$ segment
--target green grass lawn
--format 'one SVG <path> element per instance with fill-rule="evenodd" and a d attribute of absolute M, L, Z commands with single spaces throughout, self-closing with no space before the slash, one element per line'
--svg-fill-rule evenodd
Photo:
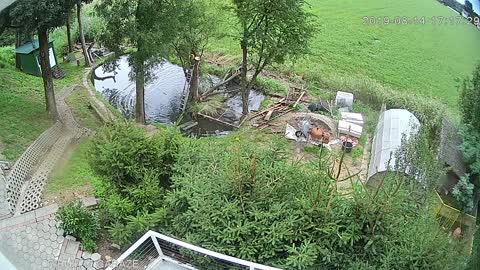
<path fill-rule="evenodd" d="M 454 12 L 434 0 L 408 0 L 402 1 L 380 0 L 357 1 L 339 0 L 309 0 L 310 12 L 314 14 L 320 30 L 311 45 L 311 54 L 296 64 L 293 70 L 300 74 L 314 73 L 347 77 L 367 77 L 399 91 L 421 93 L 428 97 L 438 98 L 456 111 L 459 81 L 472 72 L 475 63 L 480 60 L 480 31 L 468 24 L 438 26 L 432 24 L 430 18 L 434 16 L 458 16 Z M 235 32 L 232 25 L 234 20 L 227 18 L 223 24 L 223 28 L 227 29 L 227 35 L 210 43 L 210 50 L 236 56 L 240 54 L 238 42 L 231 37 Z M 364 25 L 362 16 L 390 16 L 426 17 L 426 25 Z M 288 69 L 289 65 L 283 65 L 280 69 Z M 229 1 L 223 0 L 221 4 Z"/>
<path fill-rule="evenodd" d="M 0 154 L 0 159 L 6 159 L 12 161 L 18 158 L 27 147 L 34 140 L 45 130 L 49 127 L 52 123 L 46 111 L 43 83 L 42 78 L 29 75 L 16 70 L 14 56 L 12 52 L 13 47 L 4 47 L 0 49 Z M 60 91 L 63 87 L 81 82 L 81 77 L 83 73 L 83 68 L 73 65 L 60 63 L 61 68 L 66 72 L 67 76 L 61 80 L 54 80 L 55 92 Z"/>
<path fill-rule="evenodd" d="M 15 70 L 14 65 L 9 64 L 0 69 L 0 156 L 12 161 L 19 157 L 28 145 L 40 134 L 52 124 L 46 112 L 44 100 L 43 84 L 41 78 L 28 75 Z M 3 59 L 10 59 L 9 54 L 11 48 L 2 48 L 1 53 Z"/>
<path fill-rule="evenodd" d="M 89 139 L 85 139 L 72 151 L 70 156 L 64 159 L 64 164 L 55 170 L 47 183 L 45 191 L 45 196 L 48 198 L 54 197 L 60 198 L 60 201 L 67 201 L 79 195 L 84 196 L 91 196 L 91 185 L 98 181 L 98 176 L 94 173 L 89 164 L 88 152 L 90 148 L 91 141 Z"/>

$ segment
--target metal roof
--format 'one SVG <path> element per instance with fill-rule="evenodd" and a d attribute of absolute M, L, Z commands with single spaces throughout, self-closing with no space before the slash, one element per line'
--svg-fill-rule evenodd
<path fill-rule="evenodd" d="M 460 177 L 464 175 L 467 171 L 467 167 L 464 162 L 462 153 L 460 152 L 459 147 L 462 142 L 462 138 L 458 135 L 458 130 L 448 119 L 444 118 L 442 122 L 442 128 L 440 136 L 440 146 L 438 155 L 438 159 L 441 160 L 451 167 L 453 172 Z"/>
<path fill-rule="evenodd" d="M 420 123 L 418 119 L 413 114 L 406 110 L 402 109 L 392 109 L 383 112 L 380 116 L 372 144 L 371 157 L 368 170 L 368 176 L 367 180 L 377 173 L 392 170 L 395 164 L 394 152 L 401 146 L 403 134 L 407 139 L 418 130 Z"/>
<path fill-rule="evenodd" d="M 0 0 L 0 11 L 4 10 L 6 8 L 12 4 L 12 3 L 16 1 L 14 0 Z"/>
<path fill-rule="evenodd" d="M 14 52 L 20 54 L 28 54 L 38 49 L 39 48 L 39 44 L 38 40 L 32 40 L 34 41 L 28 42 L 15 49 Z M 54 41 L 53 39 L 49 39 L 49 44 L 53 42 Z"/>

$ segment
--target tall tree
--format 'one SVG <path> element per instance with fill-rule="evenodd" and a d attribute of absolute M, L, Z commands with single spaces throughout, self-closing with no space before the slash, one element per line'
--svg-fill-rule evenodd
<path fill-rule="evenodd" d="M 145 124 L 145 115 L 144 94 L 145 84 L 152 76 L 151 69 L 162 60 L 161 56 L 164 55 L 169 48 L 170 42 L 175 35 L 177 22 L 176 18 L 177 4 L 183 0 L 104 0 L 98 5 L 97 9 L 100 15 L 105 19 L 106 25 L 101 38 L 108 48 L 118 53 L 124 52 L 124 47 L 133 47 L 137 49 L 130 53 L 129 60 L 132 67 L 131 77 L 135 79 L 136 89 L 136 101 L 135 118 L 137 123 Z"/>
<path fill-rule="evenodd" d="M 198 97 L 200 72 L 199 67 L 201 58 L 205 48 L 208 44 L 210 37 L 215 33 L 217 20 L 217 16 L 212 11 L 213 0 L 185 0 L 179 2 L 177 7 L 179 16 L 176 18 L 178 27 L 177 33 L 171 43 L 177 57 L 180 61 L 186 76 L 189 79 L 190 93 L 189 99 L 195 99 Z"/>
<path fill-rule="evenodd" d="M 57 27 L 63 26 L 70 11 L 73 7 L 76 0 L 17 0 L 9 9 L 9 15 L 11 20 L 11 24 L 20 29 L 25 33 L 37 33 L 39 42 L 39 60 L 42 72 L 42 76 L 44 85 L 46 102 L 46 107 L 49 113 L 54 120 L 58 120 L 58 114 L 56 106 L 52 74 L 50 66 L 48 42 L 48 32 Z"/>
<path fill-rule="evenodd" d="M 68 52 L 71 53 L 73 52 L 73 45 L 71 35 L 71 29 L 70 14 L 69 14 L 66 20 L 67 39 L 68 47 Z"/>
<path fill-rule="evenodd" d="M 248 114 L 248 100 L 251 87 L 255 82 L 257 77 L 266 66 L 276 63 L 283 63 L 286 59 L 298 57 L 308 52 L 308 45 L 309 41 L 314 34 L 315 28 L 310 19 L 310 14 L 306 12 L 305 8 L 306 4 L 306 0 L 233 0 L 235 13 L 240 24 L 240 45 L 242 52 L 242 65 L 241 82 L 243 115 Z M 251 78 L 247 76 L 249 64 L 253 69 L 253 74 Z"/>
<path fill-rule="evenodd" d="M 92 63 L 91 62 L 87 49 L 86 45 L 84 32 L 83 28 L 82 15 L 81 11 L 82 3 L 89 3 L 93 0 L 79 0 L 76 4 L 77 10 L 77 18 L 78 24 L 79 36 L 85 61 L 85 66 L 90 67 Z"/>

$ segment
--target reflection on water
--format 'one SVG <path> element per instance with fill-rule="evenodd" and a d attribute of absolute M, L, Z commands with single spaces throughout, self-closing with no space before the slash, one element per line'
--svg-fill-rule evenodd
<path fill-rule="evenodd" d="M 155 66 L 151 72 L 151 79 L 145 84 L 145 106 L 146 120 L 152 122 L 169 124 L 177 121 L 181 113 L 182 100 L 185 93 L 186 79 L 182 68 L 169 62 L 164 62 Z M 122 112 L 125 117 L 130 118 L 134 118 L 136 93 L 135 88 L 135 81 L 131 75 L 131 68 L 128 61 L 128 56 L 121 56 L 120 58 L 104 64 L 97 68 L 94 72 L 94 84 L 96 89 L 109 103 Z M 219 113 L 216 117 L 222 121 L 235 125 L 239 125 L 242 114 L 242 103 L 241 96 L 239 92 L 232 94 L 232 90 L 239 89 L 238 85 L 234 84 L 220 90 L 225 99 L 223 108 L 219 109 Z M 198 135 L 216 133 L 233 129 L 230 127 L 225 127 L 216 122 L 213 123 L 204 119 L 194 119 L 199 123 L 193 132 Z M 254 111 L 259 109 L 260 105 L 264 98 L 263 94 L 252 89 L 249 98 L 249 110 Z M 202 87 L 207 89 L 220 82 L 220 78 L 209 75 L 201 83 Z M 186 121 L 192 120 L 189 116 L 185 116 L 183 120 Z"/>
<path fill-rule="evenodd" d="M 171 123 L 175 121 L 181 112 L 181 101 L 183 97 L 186 81 L 184 73 L 182 68 L 168 62 L 164 62 L 155 66 L 152 70 L 152 79 L 147 82 L 145 86 L 145 112 L 147 121 L 162 123 Z M 94 84 L 97 91 L 101 93 L 106 100 L 123 113 L 126 118 L 134 118 L 135 108 L 135 80 L 131 78 L 131 68 L 128 62 L 128 56 L 122 56 L 112 62 L 104 64 L 95 70 L 95 75 Z M 110 77 L 104 80 L 98 78 Z"/>

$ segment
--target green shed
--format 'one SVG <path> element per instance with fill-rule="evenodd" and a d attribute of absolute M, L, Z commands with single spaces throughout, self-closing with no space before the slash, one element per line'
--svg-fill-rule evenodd
<path fill-rule="evenodd" d="M 15 49 L 14 51 L 20 58 L 20 69 L 24 72 L 36 76 L 41 76 L 41 71 L 39 59 L 39 43 L 36 39 L 35 41 L 28 42 Z M 53 44 L 53 39 L 49 39 L 49 55 L 50 65 L 52 68 L 56 66 L 58 62 L 57 61 Z"/>

